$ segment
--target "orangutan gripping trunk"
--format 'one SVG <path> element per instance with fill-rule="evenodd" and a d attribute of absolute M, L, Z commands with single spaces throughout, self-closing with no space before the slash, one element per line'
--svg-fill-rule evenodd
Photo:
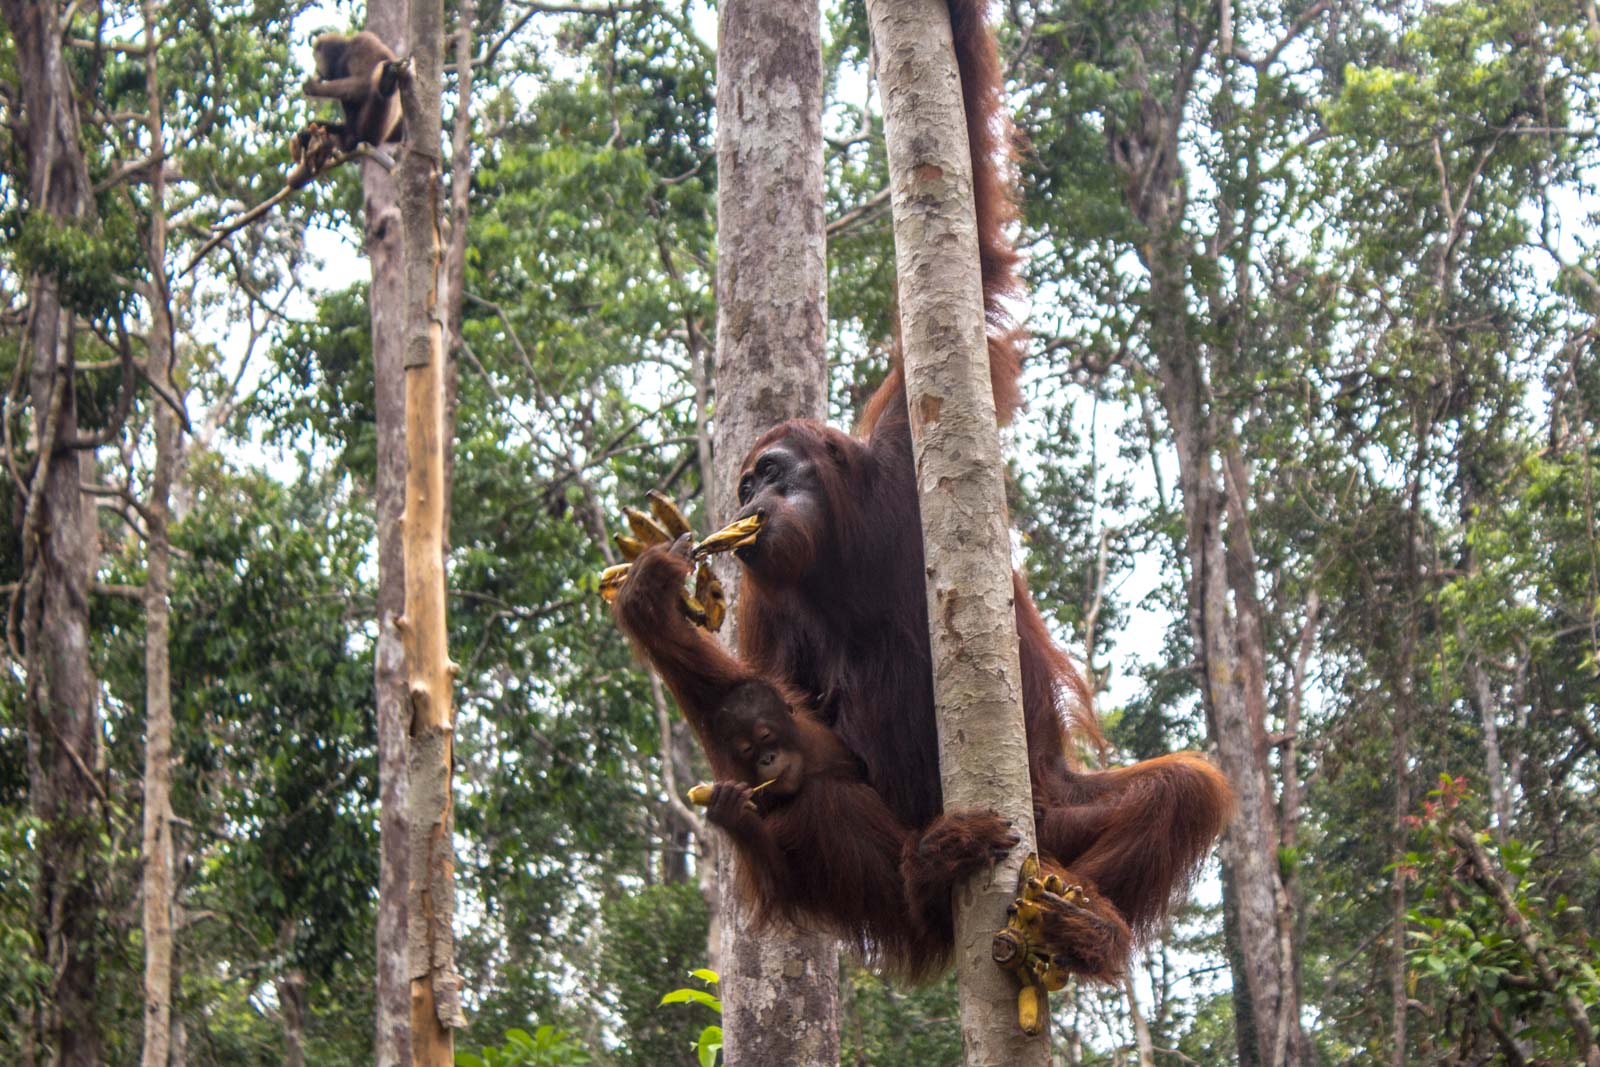
<path fill-rule="evenodd" d="M 878 871 L 848 889 L 793 888 L 794 878 L 748 877 L 746 887 L 763 905 L 799 909 L 869 941 L 901 972 L 924 974 L 948 949 L 948 921 L 935 915 L 950 886 L 986 861 L 996 833 L 961 835 L 945 859 L 934 850 L 934 874 L 918 875 L 914 855 L 900 880 L 888 877 L 889 857 L 922 827 L 920 840 L 954 840 L 940 826 L 942 811 L 920 519 L 903 380 L 897 365 L 869 401 L 854 437 L 808 419 L 785 422 L 762 436 L 742 465 L 735 525 L 761 516 L 759 530 L 741 532 L 732 551 L 747 571 L 740 600 L 738 658 L 686 622 L 676 604 L 689 563 L 683 554 L 675 586 L 656 574 L 669 547 L 648 548 L 626 575 L 615 602 L 618 623 L 671 688 L 700 737 L 719 779 L 755 785 L 733 748 L 747 730 L 730 695 L 752 685 L 790 710 L 802 764 L 831 767 L 820 783 L 792 793 L 786 803 L 823 811 L 828 818 L 801 822 L 760 800 L 754 813 L 726 800 L 725 820 L 749 865 L 761 849 L 763 870 L 786 872 L 785 848 L 811 850 L 819 869 Z M 1054 644 L 1019 574 L 1014 581 L 1029 766 L 1044 877 L 1026 902 L 1045 950 L 1058 968 L 1109 982 L 1123 972 L 1132 943 L 1157 929 L 1226 823 L 1233 799 L 1226 781 L 1204 758 L 1187 752 L 1111 770 L 1089 771 L 1077 765 L 1070 737 L 1103 746 L 1087 687 L 1063 651 Z M 983 22 L 984 0 L 950 0 L 950 12 L 967 116 L 993 387 L 998 418 L 1007 423 L 1018 406 L 1022 334 L 1004 305 L 1020 289 L 1008 229 L 1016 218 L 1009 177 L 1012 137 L 994 41 Z M 912 928 L 895 916 L 920 910 L 923 918 Z M 957 813 L 945 818 L 969 822 L 985 813 Z M 860 894 L 879 894 L 864 913 Z"/>

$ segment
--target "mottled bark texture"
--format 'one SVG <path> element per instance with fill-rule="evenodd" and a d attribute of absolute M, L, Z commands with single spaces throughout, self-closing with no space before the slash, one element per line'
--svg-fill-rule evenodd
<path fill-rule="evenodd" d="M 924 540 L 942 786 L 946 809 L 994 808 L 1028 839 L 1005 861 L 977 876 L 957 894 L 954 949 L 966 1065 L 1048 1065 L 1050 1044 L 1045 1033 L 1029 1039 L 1016 1023 L 1017 982 L 999 970 L 989 956 L 994 932 L 1004 926 L 1023 859 L 1032 846 L 1032 808 L 1009 550 L 1009 523 L 990 371 L 966 118 L 945 0 L 868 0 L 889 160 L 907 399 L 911 419 Z"/>
<path fill-rule="evenodd" d="M 22 536 L 24 580 L 20 591 L 20 637 L 27 675 L 29 806 L 42 825 L 36 842 L 35 933 L 49 979 L 39 1027 L 41 1050 L 52 1065 L 89 1067 L 101 1063 L 94 933 L 99 902 L 92 874 L 101 786 L 94 776 L 99 754 L 100 730 L 87 640 L 92 528 L 86 525 L 78 454 L 62 445 L 78 438 L 70 309 L 64 309 L 56 281 L 43 270 L 27 279 L 29 314 L 19 357 L 27 364 L 38 462 L 26 491 Z M 90 185 L 79 137 L 79 112 L 70 72 L 64 61 L 61 10 L 55 2 L 0 0 L 0 7 L 11 34 L 19 85 L 29 211 L 58 224 L 83 224 L 92 218 Z"/>
<path fill-rule="evenodd" d="M 402 532 L 406 472 L 404 342 L 405 277 L 403 267 L 402 226 L 395 180 L 388 170 L 371 160 L 362 163 L 367 252 L 371 276 L 369 303 L 375 396 L 376 434 L 375 508 L 377 523 L 378 579 L 376 606 L 378 629 L 374 665 L 380 807 L 379 879 L 375 940 L 375 1064 L 379 1067 L 400 1067 L 410 1062 L 410 990 L 407 960 L 408 796 L 406 763 L 408 718 L 403 640 L 397 624 L 405 609 L 405 577 Z M 398 54 L 405 53 L 406 0 L 369 0 L 367 28 Z"/>
<path fill-rule="evenodd" d="M 169 1067 L 171 1049 L 173 930 L 172 902 L 174 859 L 171 813 L 171 762 L 173 723 L 171 699 L 169 605 L 171 545 L 169 535 L 170 496 L 181 445 L 178 417 L 169 405 L 151 397 L 156 453 L 143 514 L 147 531 L 147 573 L 144 595 L 145 625 L 146 723 L 142 841 L 142 921 L 145 953 L 142 1067 Z M 146 371 L 157 394 L 172 394 L 174 339 L 166 267 L 165 166 L 159 161 L 150 170 L 151 215 L 147 241 L 149 325 L 146 346 Z M 154 47 L 146 55 L 147 125 L 151 145 L 165 144 L 159 67 Z M 155 0 L 143 0 L 146 41 L 153 44 L 159 37 Z"/>
<path fill-rule="evenodd" d="M 413 0 L 409 14 L 412 73 L 401 89 L 408 139 L 398 170 L 405 267 L 405 333 L 404 356 L 407 461 L 405 506 L 402 520 L 406 598 L 403 626 L 409 705 L 409 838 L 408 953 L 411 988 L 412 1062 L 420 1067 L 452 1067 L 454 1030 L 464 1025 L 453 942 L 454 872 L 452 829 L 453 680 L 456 669 L 448 657 L 443 549 L 446 518 L 443 317 L 439 299 L 440 239 L 439 214 L 442 0 Z"/>
<path fill-rule="evenodd" d="M 826 401 L 825 231 L 821 118 L 822 76 L 819 9 L 814 0 L 724 0 L 719 9 L 718 84 L 718 167 L 717 368 L 711 508 L 719 520 L 736 511 L 736 485 L 740 461 L 763 431 L 790 417 L 823 418 Z M 731 850 L 721 849 L 721 958 L 725 1058 L 731 1064 L 829 1065 L 838 1063 L 838 952 L 833 939 L 774 925 L 752 936 L 749 911 L 738 901 L 730 873 Z M 725 559 L 718 571 L 732 598 L 737 593 L 738 569 Z"/>

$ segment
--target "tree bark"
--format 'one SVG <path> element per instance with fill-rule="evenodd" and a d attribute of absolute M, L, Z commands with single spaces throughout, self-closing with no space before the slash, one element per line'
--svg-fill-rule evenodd
<path fill-rule="evenodd" d="M 61 446 L 78 437 L 70 311 L 63 307 L 56 281 L 45 271 L 28 278 L 29 315 L 18 358 L 27 362 L 39 460 L 29 484 L 23 518 L 22 651 L 25 659 L 30 807 L 42 825 L 37 840 L 36 933 L 50 981 L 41 1030 L 51 1065 L 90 1067 L 101 1062 L 94 933 L 99 902 L 92 875 L 96 851 L 96 797 L 105 795 L 96 775 L 101 732 L 88 653 L 88 613 L 92 528 L 85 525 L 79 455 Z M 57 223 L 84 222 L 92 216 L 89 179 L 81 146 L 75 89 L 63 58 L 61 13 L 55 3 L 0 0 L 0 7 L 14 39 L 25 131 L 29 210 Z"/>
<path fill-rule="evenodd" d="M 155 458 L 144 514 L 148 536 L 147 574 L 144 595 L 145 622 L 146 726 L 143 827 L 142 921 L 145 950 L 143 1067 L 168 1067 L 171 1052 L 173 928 L 172 909 L 174 857 L 171 815 L 171 761 L 173 722 L 171 701 L 169 607 L 171 545 L 169 536 L 170 494 L 182 442 L 177 415 L 159 395 L 174 395 L 171 372 L 175 353 L 166 264 L 165 165 L 159 157 L 150 170 L 151 217 L 147 243 L 150 319 L 146 345 L 146 372 L 152 384 L 151 412 L 155 437 Z M 157 52 L 158 22 L 154 0 L 143 0 L 149 144 L 164 146 L 164 124 Z"/>
<path fill-rule="evenodd" d="M 284 1067 L 305 1067 L 306 1062 L 304 1045 L 306 980 L 302 972 L 292 967 L 275 984 L 284 1036 Z"/>
<path fill-rule="evenodd" d="M 994 808 L 1025 838 L 1009 857 L 957 892 L 954 948 L 966 1065 L 1047 1065 L 1050 1061 L 1048 1032 L 1029 1037 L 1017 1024 L 1017 983 L 991 960 L 992 935 L 1005 925 L 1024 857 L 1035 847 L 1009 547 L 1009 521 L 990 373 L 966 120 L 946 3 L 941 0 L 869 0 L 868 11 L 877 61 L 889 164 L 907 394 L 921 507 L 942 785 L 946 809 Z"/>
<path fill-rule="evenodd" d="M 399 168 L 406 288 L 405 394 L 407 463 L 403 537 L 406 596 L 403 626 L 409 705 L 409 825 L 408 952 L 411 986 L 412 1062 L 420 1067 L 452 1067 L 454 1030 L 465 1025 L 460 998 L 462 981 L 455 969 L 452 817 L 453 683 L 456 667 L 448 658 L 443 548 L 445 527 L 443 310 L 439 298 L 440 241 L 439 214 L 442 0 L 413 0 L 409 13 L 411 76 L 401 86 L 408 140 Z"/>
<path fill-rule="evenodd" d="M 711 502 L 716 516 L 735 512 L 739 464 L 758 436 L 777 422 L 794 417 L 822 418 L 826 410 L 826 285 L 821 114 L 822 76 L 819 11 L 815 0 L 725 0 L 719 7 L 718 66 L 718 125 L 717 396 Z M 751 916 L 733 888 L 729 850 L 719 849 L 724 1056 L 729 1064 L 829 1065 L 838 1063 L 838 950 L 833 939 L 775 924 L 752 936 Z M 723 560 L 718 570 L 731 599 L 737 594 L 738 570 Z"/>
<path fill-rule="evenodd" d="M 376 418 L 376 465 L 374 487 L 378 555 L 377 622 L 374 668 L 380 802 L 380 856 L 375 942 L 375 1064 L 379 1067 L 401 1067 L 411 1061 L 409 977 L 407 955 L 407 883 L 409 864 L 407 825 L 407 738 L 409 705 L 406 696 L 404 646 L 398 623 L 405 609 L 405 559 L 402 531 L 406 473 L 404 335 L 406 298 L 401 217 L 395 180 L 387 169 L 369 159 L 362 164 L 367 250 L 371 275 L 369 296 Z M 398 54 L 405 54 L 406 0 L 369 0 L 367 27 Z"/>

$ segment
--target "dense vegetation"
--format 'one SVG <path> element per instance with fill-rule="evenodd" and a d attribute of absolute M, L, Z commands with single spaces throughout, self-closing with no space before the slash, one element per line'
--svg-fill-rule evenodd
<path fill-rule="evenodd" d="M 1015 0 L 1003 6 L 1032 289 L 1029 400 L 1011 448 L 1019 559 L 1061 640 L 1093 671 L 1117 759 L 1214 744 L 1228 714 L 1196 668 L 1233 649 L 1254 720 L 1280 971 L 1303 1062 L 1574 1063 L 1600 1020 L 1600 526 L 1600 228 L 1600 22 L 1578 5 L 1540 0 L 1205 2 Z M 359 173 L 345 166 L 184 272 L 212 226 L 281 186 L 289 136 L 315 109 L 299 95 L 313 30 L 362 13 L 293 3 L 75 4 L 61 12 L 94 210 L 61 225 L 32 202 L 13 0 L 0 49 L 0 381 L 8 388 L 0 482 L 0 603 L 10 602 L 0 716 L 0 1060 L 32 1063 L 54 981 L 40 931 L 37 718 L 25 698 L 21 629 L 27 480 L 36 448 L 23 354 L 35 275 L 56 279 L 75 327 L 79 428 L 108 431 L 81 468 L 96 536 L 89 636 L 100 737 L 83 833 L 100 1034 L 110 1063 L 138 1061 L 143 997 L 140 893 L 146 630 L 141 606 L 158 395 L 139 379 L 123 414 L 116 335 L 150 330 L 148 233 L 163 215 L 186 446 L 173 488 L 171 642 L 176 868 L 175 1044 L 193 1064 L 280 1064 L 292 1039 L 312 1064 L 370 1063 L 378 802 L 373 708 L 375 419 Z M 490 0 L 476 9 L 470 220 L 457 374 L 450 544 L 450 649 L 461 666 L 457 785 L 461 959 L 472 1026 L 459 1045 L 494 1063 L 691 1064 L 709 1011 L 658 1001 L 708 961 L 701 863 L 666 801 L 661 762 L 690 754 L 592 591 L 616 508 L 661 485 L 699 512 L 710 396 L 700 339 L 714 336 L 715 18 L 699 4 L 640 0 L 577 14 Z M 1225 1063 L 1239 1057 L 1236 879 L 1213 868 L 1169 937 L 1143 954 L 1132 992 L 1084 988 L 1055 1000 L 1058 1054 L 1067 1062 Z M 848 424 L 892 346 L 893 256 L 862 6 L 825 4 L 833 406 Z M 852 967 L 841 1022 L 848 1063 L 958 1063 L 952 988 L 899 991 Z M 155 11 L 169 190 L 150 198 L 144 34 Z M 1213 586 L 1195 577 L 1210 558 L 1227 564 Z"/>

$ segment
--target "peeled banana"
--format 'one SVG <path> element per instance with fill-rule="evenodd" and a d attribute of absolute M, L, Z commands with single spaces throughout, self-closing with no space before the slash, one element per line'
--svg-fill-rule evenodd
<path fill-rule="evenodd" d="M 701 558 L 754 544 L 766 521 L 765 512 L 758 512 L 729 524 L 699 543 L 694 550 L 695 558 Z"/>

